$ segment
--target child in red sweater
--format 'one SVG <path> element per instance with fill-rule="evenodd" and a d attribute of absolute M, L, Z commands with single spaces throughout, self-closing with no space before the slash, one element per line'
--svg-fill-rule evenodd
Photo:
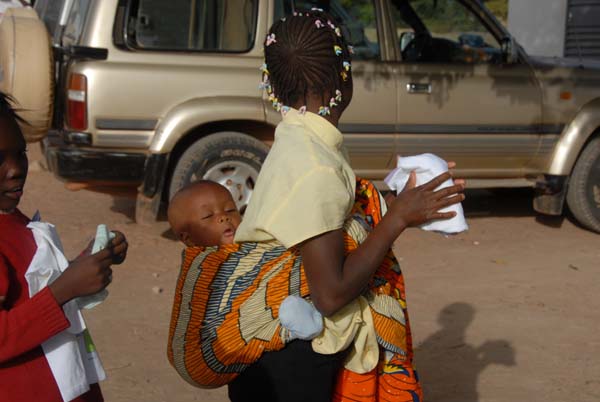
<path fill-rule="evenodd" d="M 75 298 L 94 294 L 105 288 L 112 281 L 110 265 L 121 263 L 126 257 L 127 243 L 122 233 L 115 232 L 116 236 L 104 250 L 92 255 L 87 251 L 70 263 L 65 271 L 48 285 L 30 297 L 30 288 L 25 275 L 38 249 L 32 230 L 28 226 L 30 220 L 17 209 L 26 179 L 28 167 L 26 144 L 18 123 L 20 119 L 13 109 L 7 96 L 0 93 L 0 316 L 0 402 L 64 402 L 63 396 L 57 382 L 66 378 L 56 379 L 41 345 L 61 334 L 71 326 L 62 306 Z M 69 399 L 80 402 L 97 402 L 104 400 L 97 384 L 85 384 L 81 394 Z"/>

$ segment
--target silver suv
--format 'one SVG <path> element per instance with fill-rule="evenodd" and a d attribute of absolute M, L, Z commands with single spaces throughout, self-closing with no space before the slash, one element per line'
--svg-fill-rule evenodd
<path fill-rule="evenodd" d="M 242 208 L 247 202 L 279 119 L 258 87 L 263 39 L 271 22 L 300 8 L 325 7 L 343 26 L 355 49 L 353 65 L 355 96 L 340 125 L 357 175 L 379 181 L 395 165 L 395 155 L 433 152 L 458 163 L 460 176 L 467 178 L 471 187 L 536 187 L 535 209 L 545 214 L 562 214 L 565 199 L 579 223 L 600 233 L 600 64 L 583 60 L 545 59 L 528 56 L 499 22 L 478 0 L 342 0 L 320 1 L 270 0 L 38 0 L 35 7 L 51 35 L 56 67 L 53 131 L 46 141 L 47 158 L 54 173 L 65 180 L 88 183 L 117 183 L 139 186 L 137 220 L 155 219 L 160 205 L 185 183 L 204 177 L 227 185 Z"/>

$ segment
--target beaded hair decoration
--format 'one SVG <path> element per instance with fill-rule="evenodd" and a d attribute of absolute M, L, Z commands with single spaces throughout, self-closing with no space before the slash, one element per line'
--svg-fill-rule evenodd
<path fill-rule="evenodd" d="M 272 103 L 273 109 L 285 116 L 291 108 L 289 105 L 285 105 L 278 97 L 275 92 L 276 91 L 271 82 L 270 72 L 266 62 L 261 65 L 260 69 L 262 73 L 262 80 L 259 86 L 260 89 L 265 91 L 268 96 L 268 100 Z M 320 30 L 324 29 L 332 31 L 338 38 L 342 38 L 342 34 L 341 29 L 332 22 L 331 19 L 321 14 L 324 10 L 317 8 L 312 8 L 310 12 L 294 12 L 293 17 L 310 17 L 315 18 L 314 25 L 314 29 Z M 341 66 L 340 77 L 343 82 L 348 81 L 351 69 L 350 56 L 353 52 L 352 46 L 347 46 L 347 52 L 338 44 L 335 44 L 331 50 L 340 60 Z M 340 89 L 335 89 L 334 93 L 324 99 L 324 101 L 329 98 L 328 102 L 320 106 L 317 113 L 322 116 L 326 116 L 331 114 L 331 109 L 342 103 L 342 93 Z M 275 32 L 271 32 L 266 36 L 264 44 L 265 49 L 271 46 L 277 46 L 278 42 Z M 306 114 L 306 105 L 299 108 L 300 114 Z M 285 17 L 280 20 L 285 23 Z M 339 43 L 344 43 L 343 40 Z"/>

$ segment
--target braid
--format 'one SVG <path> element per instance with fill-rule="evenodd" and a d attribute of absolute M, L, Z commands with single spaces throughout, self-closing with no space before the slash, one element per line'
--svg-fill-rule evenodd
<path fill-rule="evenodd" d="M 324 105 L 336 106 L 329 101 L 335 98 L 339 101 L 339 90 L 345 81 L 349 78 L 350 54 L 347 44 L 339 28 L 333 25 L 333 18 L 320 10 L 307 12 L 300 12 L 274 23 L 270 30 L 265 43 L 265 55 L 266 67 L 264 71 L 268 79 L 267 89 L 275 106 L 292 105 L 300 101 L 306 103 L 307 95 L 320 95 Z"/>

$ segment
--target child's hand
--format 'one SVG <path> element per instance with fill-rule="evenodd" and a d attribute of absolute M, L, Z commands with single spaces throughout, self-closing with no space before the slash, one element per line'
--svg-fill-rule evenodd
<path fill-rule="evenodd" d="M 114 254 L 113 255 L 113 264 L 119 265 L 119 264 L 123 263 L 126 258 L 127 253 L 128 249 L 128 244 L 126 239 L 123 233 L 118 231 L 111 231 L 116 235 L 110 242 L 108 248 L 113 250 Z M 116 251 L 121 250 L 118 252 Z"/>
<path fill-rule="evenodd" d="M 106 287 L 112 280 L 112 272 L 111 265 L 117 263 L 121 263 L 125 258 L 128 246 L 122 233 L 118 233 L 116 237 L 111 242 L 111 246 L 92 255 L 84 255 L 79 257 L 74 260 L 58 279 L 51 284 L 49 286 L 58 303 L 61 305 L 76 297 L 86 296 L 97 293 Z"/>
<path fill-rule="evenodd" d="M 78 258 L 91 255 L 92 250 L 94 242 L 94 241 L 93 237 L 89 242 L 85 249 L 79 254 Z"/>
<path fill-rule="evenodd" d="M 451 178 L 451 174 L 448 172 L 441 174 L 426 184 L 416 187 L 416 176 L 413 171 L 404 189 L 393 201 L 388 212 L 404 227 L 417 226 L 433 220 L 442 219 L 449 219 L 455 216 L 455 212 L 449 212 L 443 213 L 438 211 L 451 205 L 459 203 L 465 199 L 462 193 L 464 189 L 464 184 L 456 184 L 450 187 L 435 191 L 442 183 Z"/>

